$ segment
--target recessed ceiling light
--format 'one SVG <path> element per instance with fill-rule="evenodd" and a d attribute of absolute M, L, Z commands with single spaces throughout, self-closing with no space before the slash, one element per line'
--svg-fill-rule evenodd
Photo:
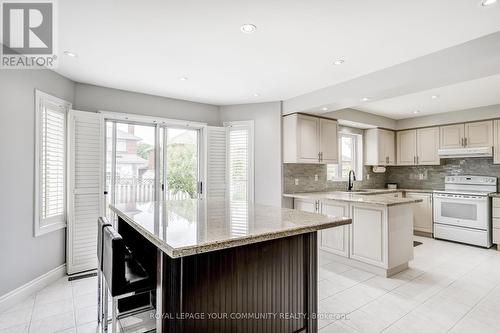
<path fill-rule="evenodd" d="M 326 107 L 321 108 L 322 111 L 328 111 L 328 108 Z"/>
<path fill-rule="evenodd" d="M 69 51 L 64 51 L 64 53 L 66 56 L 73 57 L 77 57 L 77 54 Z"/>
<path fill-rule="evenodd" d="M 361 99 L 363 100 L 361 101 L 368 101 L 371 99 L 367 97 L 365 97 Z"/>
<path fill-rule="evenodd" d="M 240 29 L 241 29 L 242 32 L 245 33 L 249 34 L 254 32 L 258 29 L 257 28 L 254 24 L 243 24 Z"/>
<path fill-rule="evenodd" d="M 346 61 L 343 59 L 339 59 L 335 61 L 332 63 L 335 65 L 340 65 L 344 63 Z"/>
<path fill-rule="evenodd" d="M 481 6 L 486 7 L 493 5 L 497 3 L 497 0 L 484 0 L 481 2 Z"/>
<path fill-rule="evenodd" d="M 182 76 L 183 77 L 179 77 L 179 80 L 183 81 L 187 81 L 188 79 L 188 77 Z"/>
<path fill-rule="evenodd" d="M 413 113 L 416 114 L 420 113 L 420 110 L 414 110 Z"/>
<path fill-rule="evenodd" d="M 441 96 L 437 95 L 433 95 L 432 94 L 431 99 L 437 99 Z"/>
<path fill-rule="evenodd" d="M 253 95 L 254 97 L 258 97 L 261 95 L 257 93 L 254 93 Z"/>

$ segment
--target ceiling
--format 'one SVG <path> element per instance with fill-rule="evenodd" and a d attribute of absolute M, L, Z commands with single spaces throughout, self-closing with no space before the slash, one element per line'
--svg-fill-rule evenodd
<path fill-rule="evenodd" d="M 369 103 L 357 106 L 356 109 L 398 120 L 406 118 L 449 112 L 491 105 L 500 104 L 500 75 L 494 75 L 488 77 L 464 82 L 457 84 L 442 87 Z"/>
<path fill-rule="evenodd" d="M 500 3 L 487 8 L 480 7 L 478 0 L 421 0 L 417 1 L 377 0 L 347 1 L 343 0 L 299 1 L 294 0 L 254 1 L 227 0 L 199 1 L 188 0 L 178 1 L 164 0 L 134 1 L 71 0 L 58 2 L 60 62 L 58 72 L 76 81 L 144 93 L 221 105 L 283 100 L 346 81 L 450 47 L 500 30 Z M 251 34 L 241 33 L 240 26 L 246 23 L 256 24 L 258 30 Z M 375 103 L 363 106 L 368 112 L 380 112 L 380 106 Z M 65 50 L 78 54 L 75 58 L 62 55 Z M 336 59 L 346 59 L 342 65 L 332 65 Z M 392 111 L 402 106 L 395 102 Z"/>

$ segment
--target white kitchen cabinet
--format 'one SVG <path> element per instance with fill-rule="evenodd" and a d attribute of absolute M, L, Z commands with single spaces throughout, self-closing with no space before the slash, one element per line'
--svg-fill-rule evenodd
<path fill-rule="evenodd" d="M 439 127 L 432 127 L 430 128 L 425 128 L 414 130 L 399 131 L 397 134 L 397 153 L 398 165 L 440 165 L 440 159 L 438 154 L 439 144 Z"/>
<path fill-rule="evenodd" d="M 349 256 L 349 233 L 350 225 L 345 225 L 343 226 L 321 230 L 320 233 L 319 245 L 322 250 L 348 258 Z M 325 215 L 338 216 L 342 216 L 349 217 L 349 204 L 345 203 L 330 201 L 324 201 L 320 203 L 321 213 Z"/>
<path fill-rule="evenodd" d="M 480 122 L 476 122 L 444 126 L 440 126 L 440 149 L 457 148 L 464 148 L 487 147 L 493 146 L 494 137 L 493 130 L 493 121 L 484 121 Z"/>
<path fill-rule="evenodd" d="M 466 123 L 465 126 L 465 145 L 467 148 L 484 147 L 489 147 L 493 146 L 493 121 L 484 121 L 480 122 Z"/>
<path fill-rule="evenodd" d="M 442 149 L 459 148 L 463 148 L 464 146 L 465 128 L 465 124 L 454 124 L 456 125 L 440 126 L 440 148 Z"/>
<path fill-rule="evenodd" d="M 439 127 L 432 127 L 428 128 L 417 129 L 416 133 L 417 149 L 417 165 L 440 165 L 440 158 L 438 154 L 440 143 L 440 131 Z"/>
<path fill-rule="evenodd" d="M 294 209 L 302 211 L 316 213 L 317 211 L 317 202 L 312 200 L 298 199 L 294 199 Z"/>
<path fill-rule="evenodd" d="M 413 225 L 414 231 L 420 232 L 425 234 L 431 236 L 433 232 L 433 210 L 432 193 L 407 192 L 406 195 L 407 198 L 411 198 L 422 199 L 422 202 L 416 203 L 412 205 L 413 213 Z"/>
<path fill-rule="evenodd" d="M 388 261 L 387 255 L 388 247 L 387 235 L 388 235 L 386 216 L 386 210 L 375 206 L 352 205 L 351 211 L 353 222 L 351 227 L 350 242 L 350 257 L 359 261 L 373 265 L 383 267 L 387 267 Z"/>
<path fill-rule="evenodd" d="M 397 165 L 416 165 L 417 147 L 417 130 L 407 130 L 405 131 L 401 131 L 397 132 Z"/>
<path fill-rule="evenodd" d="M 500 164 L 500 120 L 495 120 L 494 123 L 494 131 L 493 129 L 494 137 L 494 143 L 493 147 L 494 155 L 494 164 Z"/>
<path fill-rule="evenodd" d="M 320 118 L 312 116 L 300 114 L 291 114 L 283 117 L 284 163 L 310 163 L 314 164 L 325 163 L 333 164 L 338 163 L 338 124 L 336 120 Z"/>
<path fill-rule="evenodd" d="M 396 164 L 395 137 L 395 133 L 393 131 L 381 129 L 369 129 L 365 131 L 365 165 L 373 165 L 388 166 Z"/>
<path fill-rule="evenodd" d="M 319 151 L 321 155 L 321 163 L 334 164 L 338 163 L 338 122 L 334 120 L 319 118 Z"/>
<path fill-rule="evenodd" d="M 497 245 L 497 250 L 499 250 L 500 252 L 500 198 L 493 198 L 492 201 L 492 216 L 493 224 L 492 222 L 493 227 L 492 232 L 492 242 Z"/>

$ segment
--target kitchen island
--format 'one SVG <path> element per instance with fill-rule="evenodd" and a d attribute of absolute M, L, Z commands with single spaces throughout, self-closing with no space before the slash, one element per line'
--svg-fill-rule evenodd
<path fill-rule="evenodd" d="M 352 220 L 352 224 L 347 226 L 319 232 L 319 248 L 332 255 L 332 259 L 386 277 L 396 274 L 408 268 L 408 262 L 413 259 L 413 212 L 412 205 L 423 201 L 418 198 L 403 198 L 400 192 L 392 190 L 361 190 L 352 192 L 323 192 L 293 193 L 283 195 L 294 199 L 294 209 L 313 212 L 334 216 L 349 216 Z"/>
<path fill-rule="evenodd" d="M 245 201 L 227 201 L 215 199 L 117 204 L 109 206 L 117 215 L 118 231 L 126 241 L 144 247 L 156 248 L 157 278 L 156 305 L 158 332 L 317 332 L 317 230 L 339 227 L 352 223 L 350 218 L 338 216 L 325 216 L 319 214 L 252 204 Z"/>

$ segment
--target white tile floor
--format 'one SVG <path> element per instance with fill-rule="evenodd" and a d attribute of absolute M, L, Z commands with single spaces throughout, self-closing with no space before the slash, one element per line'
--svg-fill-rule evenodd
<path fill-rule="evenodd" d="M 320 255 L 319 282 L 319 312 L 331 314 L 319 321 L 320 333 L 336 332 L 500 332 L 500 251 L 488 250 L 425 238 L 415 237 L 424 244 L 415 248 L 415 258 L 410 264 L 410 269 L 392 278 L 387 279 L 344 265 L 335 263 L 326 255 Z M 63 278 L 23 302 L 0 314 L 0 333 L 9 332 L 96 332 L 96 277 L 70 282 Z"/>

